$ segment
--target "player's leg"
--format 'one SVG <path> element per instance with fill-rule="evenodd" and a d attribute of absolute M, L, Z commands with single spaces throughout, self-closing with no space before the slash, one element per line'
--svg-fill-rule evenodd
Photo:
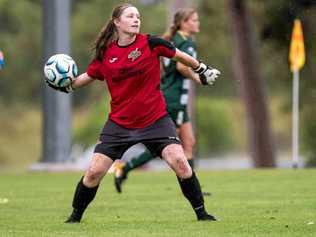
<path fill-rule="evenodd" d="M 130 160 L 126 162 L 121 162 L 116 165 L 115 170 L 115 175 L 114 182 L 117 192 L 121 193 L 122 191 L 122 186 L 123 182 L 127 179 L 127 175 L 130 171 L 139 167 L 143 165 L 151 160 L 155 158 L 150 152 L 150 151 L 146 149 L 145 151 L 138 156 L 133 158 Z"/>
<path fill-rule="evenodd" d="M 192 125 L 189 118 L 187 106 L 181 105 L 180 104 L 172 107 L 168 107 L 168 112 L 170 116 L 175 124 L 177 128 L 177 132 L 182 144 L 184 151 L 184 152 L 191 167 L 192 168 L 194 168 L 193 151 L 195 143 L 195 138 L 193 130 Z"/>
<path fill-rule="evenodd" d="M 71 215 L 66 222 L 69 223 L 73 223 L 80 222 L 83 213 L 89 204 L 94 198 L 96 194 L 99 185 L 103 177 L 107 172 L 114 160 L 122 158 L 123 153 L 131 146 L 135 144 L 123 140 L 122 137 L 128 137 L 129 131 L 119 126 L 110 120 L 108 120 L 105 125 L 102 131 L 97 144 L 95 147 L 93 157 L 89 167 L 85 173 L 84 177 L 80 180 L 78 184 L 74 195 L 73 202 L 73 211 Z"/>
<path fill-rule="evenodd" d="M 103 154 L 99 153 L 94 153 L 92 160 L 85 174 L 81 179 L 77 185 L 74 195 L 72 204 L 73 208 L 73 211 L 69 218 L 66 221 L 66 223 L 79 223 L 85 210 L 94 198 L 98 189 L 100 183 L 102 179 L 112 164 L 113 160 L 107 156 Z"/>
<path fill-rule="evenodd" d="M 196 142 L 191 122 L 190 123 L 189 121 L 184 123 L 179 126 L 178 131 L 179 137 L 182 143 L 184 153 L 192 169 L 193 167 L 194 169 L 193 164 L 194 164 L 193 159 L 193 154 L 195 142 Z"/>
<path fill-rule="evenodd" d="M 149 149 L 152 154 L 162 157 L 175 172 L 178 178 L 179 183 L 184 196 L 188 199 L 192 206 L 197 216 L 198 220 L 216 220 L 215 218 L 207 213 L 204 206 L 204 201 L 199 182 L 195 174 L 192 170 L 184 154 L 181 144 L 180 140 L 177 136 L 175 125 L 169 116 L 165 116 L 156 122 L 151 126 L 145 129 L 144 132 L 142 143 Z"/>
<path fill-rule="evenodd" d="M 147 148 L 145 151 L 138 156 L 133 158 L 125 163 L 124 167 L 123 168 L 125 174 L 129 173 L 128 172 L 141 166 L 153 159 L 155 158 Z"/>
<path fill-rule="evenodd" d="M 176 174 L 182 191 L 184 196 L 188 199 L 196 214 L 198 220 L 203 220 L 216 221 L 216 218 L 214 216 L 210 215 L 206 212 L 204 204 L 204 199 L 201 190 L 200 184 L 194 172 L 189 165 L 184 153 L 182 146 L 178 144 L 169 144 L 162 149 L 161 155 L 162 157 L 174 171 Z"/>

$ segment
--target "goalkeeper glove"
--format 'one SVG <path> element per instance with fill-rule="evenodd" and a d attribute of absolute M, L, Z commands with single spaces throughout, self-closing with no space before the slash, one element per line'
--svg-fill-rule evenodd
<path fill-rule="evenodd" d="M 220 74 L 221 74 L 219 70 L 216 69 L 206 65 L 203 63 L 201 61 L 198 67 L 193 69 L 193 71 L 199 74 L 199 76 L 200 80 L 203 85 L 212 85 Z"/>
<path fill-rule="evenodd" d="M 60 91 L 65 93 L 69 93 L 74 91 L 74 88 L 72 87 L 72 83 L 65 87 L 58 87 L 52 84 L 47 80 L 46 81 L 47 85 L 55 90 Z"/>

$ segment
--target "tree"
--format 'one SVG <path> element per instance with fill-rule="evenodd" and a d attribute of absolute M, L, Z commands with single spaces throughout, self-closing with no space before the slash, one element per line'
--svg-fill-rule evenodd
<path fill-rule="evenodd" d="M 250 25 L 250 21 L 245 2 L 244 0 L 228 0 L 228 9 L 231 19 L 231 25 L 233 37 L 233 44 L 234 72 L 235 76 L 240 83 L 242 96 L 245 104 L 246 110 L 248 133 L 248 142 L 255 167 L 274 167 L 275 163 L 274 150 L 267 107 L 266 98 L 263 81 L 260 79 L 258 57 L 256 49 L 255 40 Z"/>
<path fill-rule="evenodd" d="M 270 2 L 265 5 L 265 15 L 266 15 L 261 35 L 265 43 L 273 44 L 274 46 L 283 57 L 287 57 L 289 48 L 289 45 L 294 19 L 298 18 L 301 19 L 303 27 L 306 53 L 306 63 L 302 71 L 302 76 L 300 82 L 301 86 L 300 91 L 304 93 L 300 93 L 300 113 L 302 118 L 300 123 L 301 131 L 300 135 L 302 139 L 302 150 L 307 159 L 306 164 L 310 166 L 316 166 L 316 152 L 315 139 L 316 129 L 315 122 L 316 116 L 314 92 L 316 87 L 316 76 L 315 65 L 316 61 L 315 54 L 315 35 L 316 33 L 315 26 L 316 0 L 282 0 L 275 2 Z M 282 80 L 289 85 L 285 88 L 290 92 L 291 81 L 289 76 L 288 80 Z M 285 104 L 289 111 L 291 102 L 290 100 L 286 100 Z"/>

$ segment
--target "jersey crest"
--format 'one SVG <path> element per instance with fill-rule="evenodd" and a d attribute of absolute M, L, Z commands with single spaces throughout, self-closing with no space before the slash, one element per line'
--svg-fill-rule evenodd
<path fill-rule="evenodd" d="M 135 61 L 140 55 L 141 57 L 141 52 L 137 47 L 136 49 L 130 52 L 128 56 L 128 59 L 132 59 L 130 60 Z"/>

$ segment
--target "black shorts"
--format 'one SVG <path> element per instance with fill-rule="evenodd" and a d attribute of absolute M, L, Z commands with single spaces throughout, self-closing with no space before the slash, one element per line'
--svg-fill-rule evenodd
<path fill-rule="evenodd" d="M 105 124 L 101 134 L 99 138 L 100 142 L 95 146 L 94 152 L 103 154 L 109 157 L 113 160 L 120 159 L 123 155 L 126 150 L 132 146 L 138 143 L 144 144 L 153 156 L 161 156 L 161 152 L 167 145 L 172 144 L 182 144 L 177 136 L 175 126 L 173 122 L 170 117 L 167 115 L 158 120 L 150 126 L 144 128 L 136 129 L 131 129 L 125 128 L 117 124 L 109 119 Z"/>

